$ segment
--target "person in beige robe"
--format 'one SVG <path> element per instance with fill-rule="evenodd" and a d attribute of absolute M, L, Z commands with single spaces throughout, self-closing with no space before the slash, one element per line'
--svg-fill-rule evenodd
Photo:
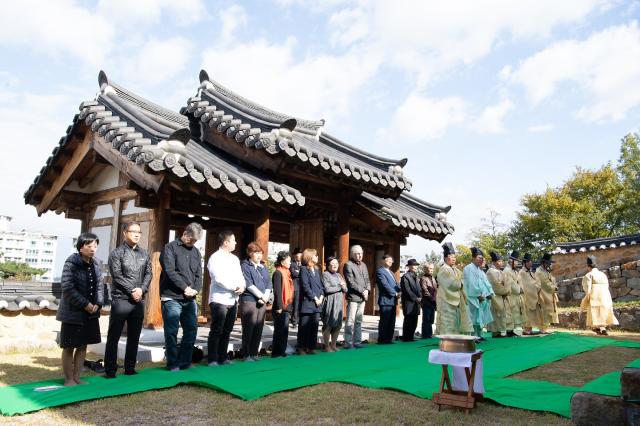
<path fill-rule="evenodd" d="M 534 334 L 533 329 L 534 327 L 538 328 L 539 332 L 546 332 L 544 325 L 543 318 L 542 301 L 540 296 L 541 288 L 541 284 L 532 269 L 532 261 L 530 253 L 525 253 L 523 260 L 523 267 L 519 273 L 519 281 L 522 286 L 524 293 L 524 299 L 526 311 L 526 320 L 523 335 L 529 335 Z"/>
<path fill-rule="evenodd" d="M 545 332 L 549 325 L 559 323 L 557 306 L 558 300 L 556 279 L 551 273 L 552 263 L 551 254 L 545 252 L 540 262 L 540 266 L 536 269 L 536 276 L 540 282 L 541 286 L 541 290 L 540 295 L 542 299 L 543 317 L 543 327 Z"/>
<path fill-rule="evenodd" d="M 509 263 L 504 269 L 503 274 L 506 285 L 510 288 L 509 300 L 514 328 L 514 335 L 517 329 L 521 330 L 524 328 L 526 321 L 526 310 L 524 298 L 524 291 L 519 280 L 519 252 L 514 250 L 509 257 Z"/>
<path fill-rule="evenodd" d="M 438 289 L 436 295 L 437 315 L 436 320 L 436 333 L 440 335 L 451 334 L 469 334 L 473 332 L 472 326 L 467 309 L 467 298 L 463 288 L 462 273 L 456 266 L 456 258 L 455 251 L 451 243 L 446 243 L 443 245 L 444 255 L 443 253 L 444 263 L 438 270 L 436 278 L 438 285 Z"/>
<path fill-rule="evenodd" d="M 492 262 L 486 274 L 487 278 L 491 285 L 495 295 L 491 300 L 491 310 L 493 318 L 493 322 L 489 324 L 489 329 L 492 333 L 492 337 L 496 338 L 508 336 L 513 336 L 513 330 L 514 328 L 512 316 L 512 311 L 509 298 L 511 291 L 510 285 L 506 282 L 503 270 L 504 266 L 504 261 L 501 256 L 494 252 L 490 252 L 490 256 Z"/>
<path fill-rule="evenodd" d="M 607 327 L 611 325 L 619 325 L 618 321 L 615 316 L 613 310 L 613 305 L 607 276 L 597 268 L 597 262 L 595 256 L 587 256 L 587 263 L 588 272 L 583 278 L 582 285 L 585 295 L 581 303 L 581 310 L 587 312 L 586 324 L 597 334 L 604 335 L 608 335 Z"/>

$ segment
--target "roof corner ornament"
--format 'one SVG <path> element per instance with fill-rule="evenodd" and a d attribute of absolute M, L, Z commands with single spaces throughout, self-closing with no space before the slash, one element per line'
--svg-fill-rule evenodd
<path fill-rule="evenodd" d="M 162 140 L 158 145 L 158 147 L 169 153 L 177 154 L 182 156 L 186 155 L 186 143 L 190 140 L 191 136 L 189 129 L 183 128 L 177 130 L 170 135 L 166 140 Z"/>
<path fill-rule="evenodd" d="M 209 90 L 215 89 L 206 70 L 202 69 L 201 70 L 199 74 L 200 88 L 200 89 Z"/>
<path fill-rule="evenodd" d="M 109 80 L 106 74 L 103 70 L 100 70 L 98 77 L 98 80 L 100 88 L 100 94 L 105 95 L 112 94 L 116 95 L 115 89 L 110 85 Z"/>
<path fill-rule="evenodd" d="M 447 220 L 447 214 L 444 212 L 439 212 L 435 214 L 435 219 L 439 221 L 440 222 L 446 222 Z"/>

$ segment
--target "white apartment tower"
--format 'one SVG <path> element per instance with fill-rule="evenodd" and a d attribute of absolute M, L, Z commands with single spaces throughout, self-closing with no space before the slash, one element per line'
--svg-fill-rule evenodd
<path fill-rule="evenodd" d="M 52 281 L 55 267 L 57 236 L 24 230 L 20 231 L 12 231 L 8 229 L 12 218 L 5 215 L 0 215 L 0 262 L 11 261 L 22 263 L 26 263 L 33 267 L 45 269 L 47 271 L 40 277 L 36 278 L 41 281 Z"/>

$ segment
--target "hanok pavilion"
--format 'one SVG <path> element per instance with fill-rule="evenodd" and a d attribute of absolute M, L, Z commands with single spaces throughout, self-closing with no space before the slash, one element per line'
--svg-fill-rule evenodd
<path fill-rule="evenodd" d="M 317 249 L 322 263 L 325 256 L 336 255 L 342 265 L 348 258 L 350 245 L 359 244 L 364 247 L 365 261 L 373 272 L 384 252 L 392 253 L 396 262 L 392 268 L 399 274 L 400 247 L 411 233 L 438 242 L 454 230 L 445 217 L 450 208 L 437 206 L 408 195 L 413 183 L 402 173 L 407 161 L 382 158 L 354 147 L 324 132 L 324 120 L 314 121 L 300 119 L 271 110 L 236 94 L 209 78 L 205 71 L 201 71 L 198 91 L 178 113 L 154 104 L 111 81 L 103 71 L 99 75 L 100 91 L 96 98 L 80 103 L 79 112 L 24 195 L 26 203 L 35 206 L 39 215 L 51 210 L 82 222 L 82 230 L 96 233 L 101 239 L 99 258 L 106 260 L 108 253 L 120 243 L 120 223 L 132 220 L 141 221 L 143 232 L 141 246 L 149 250 L 154 263 L 154 277 L 147 307 L 146 324 L 152 326 L 161 325 L 158 291 L 160 252 L 169 239 L 170 230 L 180 231 L 188 222 L 197 221 L 206 229 L 205 259 L 214 252 L 217 232 L 230 228 L 235 232 L 241 250 L 254 239 L 266 250 L 269 242 L 282 242 L 294 247 Z M 207 312 L 208 277 L 206 271 L 202 311 Z M 366 313 L 375 313 L 375 294 L 367 304 Z"/>

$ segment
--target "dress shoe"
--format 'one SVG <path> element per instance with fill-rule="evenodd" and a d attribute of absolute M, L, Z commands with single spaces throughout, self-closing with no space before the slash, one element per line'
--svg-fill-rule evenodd
<path fill-rule="evenodd" d="M 127 375 L 136 375 L 139 373 L 134 369 L 130 370 L 125 370 L 124 374 Z"/>

